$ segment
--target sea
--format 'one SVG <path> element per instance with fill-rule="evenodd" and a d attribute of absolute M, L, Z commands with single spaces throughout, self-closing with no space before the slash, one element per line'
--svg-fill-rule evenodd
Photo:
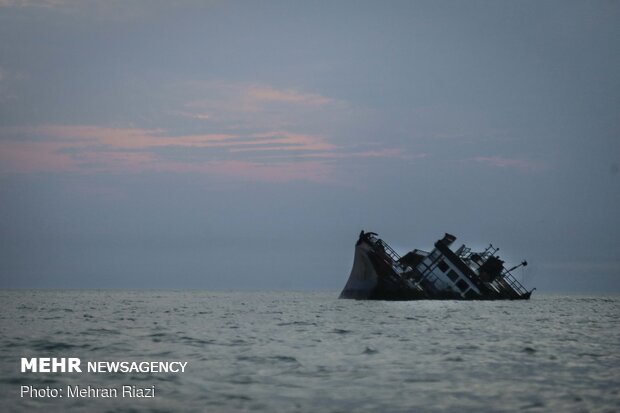
<path fill-rule="evenodd" d="M 620 412 L 620 296 L 570 296 L 535 294 L 530 301 L 420 301 L 398 302 L 339 300 L 335 292 L 86 291 L 0 291 L 0 411 L 7 412 L 195 412 Z M 33 397 L 22 394 L 22 385 L 36 389 L 73 387 L 118 388 L 124 385 L 155 389 L 155 397 L 66 397 Z M 161 362 L 187 361 L 185 372 L 99 373 L 84 371 L 89 361 Z M 80 358 L 83 372 L 47 373 L 21 372 L 21 358 L 46 358 Z"/>

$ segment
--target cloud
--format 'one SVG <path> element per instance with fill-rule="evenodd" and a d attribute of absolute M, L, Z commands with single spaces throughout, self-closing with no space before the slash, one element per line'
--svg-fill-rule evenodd
<path fill-rule="evenodd" d="M 32 142 L 2 141 L 0 144 L 0 173 L 24 173 L 47 172 L 53 171 L 58 172 L 76 172 L 78 169 L 69 155 L 58 152 L 59 147 L 56 142 Z"/>
<path fill-rule="evenodd" d="M 211 81 L 212 82 L 187 82 L 175 85 L 175 89 L 183 91 L 183 96 L 193 96 L 184 102 L 182 108 L 170 109 L 170 114 L 201 121 L 207 124 L 228 129 L 252 129 L 256 130 L 294 128 L 304 125 L 314 125 L 315 128 L 327 121 L 329 123 L 336 117 L 343 114 L 342 109 L 346 109 L 346 104 L 341 101 L 315 93 L 310 93 L 294 88 L 277 88 L 270 85 L 250 83 L 231 83 Z M 320 118 L 321 122 L 311 122 Z"/>
<path fill-rule="evenodd" d="M 282 154 L 271 154 L 264 157 L 265 158 L 302 158 L 323 159 L 327 160 L 332 159 L 365 158 L 390 158 L 409 159 L 407 160 L 424 158 L 428 156 L 427 154 L 408 155 L 401 149 L 395 148 L 361 151 L 351 150 L 347 148 L 334 148 L 335 150 L 331 151 L 304 153 Z M 265 150 L 283 151 L 287 151 L 288 147 L 282 147 L 278 148 L 265 148 Z M 235 149 L 232 151 L 245 151 L 245 149 Z"/>
<path fill-rule="evenodd" d="M 179 136 L 168 136 L 163 129 L 119 128 L 104 127 L 85 125 L 48 125 L 46 126 L 20 129 L 27 133 L 49 137 L 60 143 L 70 143 L 74 146 L 80 146 L 97 144 L 119 149 L 143 149 L 156 147 L 175 146 L 192 147 L 205 146 L 215 146 L 234 139 L 236 135 L 226 134 L 206 134 Z"/>
<path fill-rule="evenodd" d="M 330 105 L 335 103 L 335 100 L 317 94 L 303 93 L 293 89 L 281 89 L 279 90 L 271 87 L 261 86 L 253 86 L 245 91 L 245 98 L 251 101 L 262 102 L 280 102 L 293 104 L 319 106 Z"/>
<path fill-rule="evenodd" d="M 540 165 L 530 160 L 510 158 L 506 158 L 501 156 L 492 156 L 488 157 L 482 156 L 477 156 L 479 157 L 470 158 L 469 161 L 480 163 L 500 168 L 512 168 L 517 169 L 523 171 L 537 171 L 541 169 Z"/>
<path fill-rule="evenodd" d="M 196 134 L 175 136 L 161 129 L 121 128 L 104 127 L 85 125 L 47 125 L 35 127 L 9 127 L 0 129 L 5 140 L 12 141 L 25 139 L 51 141 L 56 143 L 59 147 L 86 148 L 101 146 L 113 149 L 129 150 L 165 147 L 211 148 L 215 147 L 230 148 L 247 146 L 246 151 L 257 150 L 285 145 L 290 150 L 328 150 L 336 147 L 328 142 L 323 137 L 303 134 L 297 134 L 284 131 L 270 131 L 262 133 L 246 134 Z"/>
<path fill-rule="evenodd" d="M 7 127 L 0 128 L 0 173 L 62 172 L 67 173 L 130 173 L 154 171 L 203 173 L 230 176 L 241 179 L 274 181 L 301 180 L 325 181 L 337 171 L 338 162 L 344 159 L 400 158 L 407 159 L 407 155 L 400 149 L 343 140 L 339 140 L 330 126 L 330 117 L 339 117 L 347 104 L 319 94 L 303 92 L 295 88 L 279 88 L 269 85 L 208 82 L 210 83 L 192 85 L 191 92 L 180 92 L 187 99 L 179 106 L 178 100 L 171 99 L 173 107 L 164 109 L 167 117 L 156 122 L 154 127 L 115 127 L 95 125 L 65 124 Z"/>
<path fill-rule="evenodd" d="M 175 136 L 161 129 L 116 128 L 87 125 L 47 125 L 34 127 L 12 127 L 0 128 L 0 173 L 66 172 L 81 173 L 106 172 L 123 172 L 127 173 L 151 171 L 211 173 L 246 179 L 278 182 L 303 179 L 315 181 L 326 181 L 335 169 L 328 160 L 349 157 L 387 157 L 400 155 L 400 151 L 388 150 L 377 150 L 351 153 L 329 142 L 322 136 L 276 131 L 248 134 L 196 134 Z M 256 155 L 265 152 L 286 153 L 280 157 L 262 157 Z M 169 156 L 169 150 L 176 150 L 176 158 Z M 196 156 L 196 150 L 203 151 Z"/>

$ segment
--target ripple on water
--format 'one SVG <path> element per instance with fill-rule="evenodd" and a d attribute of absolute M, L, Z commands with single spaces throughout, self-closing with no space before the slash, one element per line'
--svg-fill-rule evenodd
<path fill-rule="evenodd" d="M 620 401 L 620 359 L 619 344 L 620 298 L 537 297 L 528 303 L 485 302 L 475 303 L 435 302 L 430 301 L 390 303 L 337 300 L 334 294 L 274 293 L 139 292 L 12 292 L 0 291 L 1 318 L 0 358 L 0 398 L 16 400 L 9 392 L 24 381 L 15 364 L 24 355 L 86 355 L 92 360 L 188 360 L 187 373 L 172 375 L 93 375 L 87 377 L 98 385 L 114 385 L 126 380 L 138 385 L 156 384 L 159 392 L 157 404 L 145 407 L 165 411 L 249 411 L 314 413 L 318 411 L 392 412 L 425 411 L 479 412 L 616 411 Z M 55 405 L 17 400 L 12 409 L 19 413 L 33 411 L 33 406 L 53 411 L 117 411 L 120 407 L 140 412 L 146 405 L 128 402 L 115 405 L 98 400 L 85 400 Z M 70 375 L 39 376 L 38 385 L 74 383 L 77 379 Z"/>
<path fill-rule="evenodd" d="M 25 343 L 25 347 L 30 347 L 36 351 L 44 351 L 52 353 L 56 351 L 61 351 L 77 349 L 85 349 L 90 347 L 90 345 L 86 343 L 80 344 L 75 343 L 75 344 L 44 339 L 37 339 L 29 342 L 30 343 Z"/>
<path fill-rule="evenodd" d="M 364 351 L 363 350 L 363 354 L 372 355 L 377 354 L 379 351 L 377 349 L 370 347 L 366 347 Z"/>

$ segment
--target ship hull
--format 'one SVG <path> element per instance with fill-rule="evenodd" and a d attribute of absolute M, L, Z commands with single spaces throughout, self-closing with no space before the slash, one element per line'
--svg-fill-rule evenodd
<path fill-rule="evenodd" d="M 422 291 L 412 288 L 408 285 L 394 277 L 393 271 L 390 267 L 370 245 L 366 243 L 358 243 L 355 248 L 354 263 L 348 281 L 341 293 L 339 298 L 378 300 L 412 300 L 429 298 Z"/>

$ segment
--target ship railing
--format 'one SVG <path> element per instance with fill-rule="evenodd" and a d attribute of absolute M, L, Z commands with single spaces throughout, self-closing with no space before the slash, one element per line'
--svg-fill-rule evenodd
<path fill-rule="evenodd" d="M 464 244 L 455 251 L 455 253 L 458 257 L 462 259 L 466 259 L 470 257 L 471 253 L 471 248 L 467 247 Z"/>
<path fill-rule="evenodd" d="M 377 242 L 384 250 L 385 252 L 395 263 L 400 265 L 400 263 L 398 262 L 401 258 L 399 254 L 394 250 L 386 243 L 382 240 L 378 238 Z"/>
<path fill-rule="evenodd" d="M 375 244 L 380 246 L 388 257 L 392 260 L 392 265 L 398 267 L 401 271 L 399 272 L 403 273 L 410 269 L 410 267 L 402 264 L 400 261 L 401 257 L 397 252 L 380 238 L 375 238 L 374 240 Z"/>
<path fill-rule="evenodd" d="M 500 249 L 493 247 L 491 243 L 481 254 L 480 252 L 481 261 L 482 263 L 486 262 L 486 260 L 495 254 Z"/>
<path fill-rule="evenodd" d="M 479 265 L 485 262 L 489 258 L 495 254 L 500 248 L 493 247 L 492 244 L 483 251 L 481 252 L 472 252 L 471 248 L 467 247 L 463 245 L 458 249 L 455 252 L 456 255 L 463 260 L 470 260 L 473 255 L 477 255 L 481 258 L 479 259 L 480 263 Z"/>
<path fill-rule="evenodd" d="M 523 295 L 527 293 L 527 291 L 523 285 L 522 285 L 509 271 L 505 270 L 501 273 L 502 277 L 512 289 L 520 295 Z"/>

